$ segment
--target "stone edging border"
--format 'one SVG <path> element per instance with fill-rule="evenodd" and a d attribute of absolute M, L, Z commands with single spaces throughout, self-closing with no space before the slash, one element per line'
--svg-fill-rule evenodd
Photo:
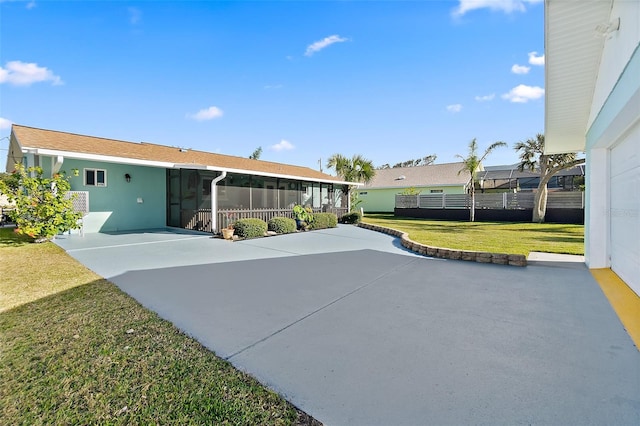
<path fill-rule="evenodd" d="M 366 223 L 359 222 L 357 226 L 367 229 L 392 235 L 400 238 L 402 246 L 412 251 L 426 256 L 445 259 L 456 260 L 472 261 L 480 263 L 489 263 L 503 265 L 519 266 L 522 267 L 527 266 L 527 258 L 523 255 L 459 250 L 428 246 L 414 241 L 409 238 L 407 233 L 394 229 Z"/>

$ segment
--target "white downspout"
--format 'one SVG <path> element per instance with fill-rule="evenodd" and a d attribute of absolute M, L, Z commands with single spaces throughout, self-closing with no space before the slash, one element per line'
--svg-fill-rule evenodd
<path fill-rule="evenodd" d="M 212 225 L 212 233 L 218 232 L 217 221 L 217 195 L 216 184 L 227 176 L 227 171 L 222 171 L 221 175 L 217 177 L 211 181 L 211 207 L 212 217 L 211 221 Z"/>

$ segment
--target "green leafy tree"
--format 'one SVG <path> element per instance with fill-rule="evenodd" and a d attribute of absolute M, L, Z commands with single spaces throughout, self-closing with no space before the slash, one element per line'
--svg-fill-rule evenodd
<path fill-rule="evenodd" d="M 255 149 L 253 153 L 249 156 L 249 160 L 250 159 L 258 160 L 260 157 L 262 153 L 262 148 L 260 145 L 259 147 Z"/>
<path fill-rule="evenodd" d="M 397 163 L 391 166 L 387 163 L 377 168 L 378 169 L 403 168 L 406 167 L 410 167 L 425 166 L 433 164 L 437 158 L 437 154 L 432 154 L 418 159 L 413 159 Z"/>
<path fill-rule="evenodd" d="M 16 165 L 16 169 L 9 178 L 0 180 L 0 192 L 7 196 L 10 201 L 15 202 L 15 210 L 12 216 L 17 226 L 16 232 L 22 234 L 30 236 L 36 242 L 48 241 L 60 233 L 73 229 L 79 228 L 79 221 L 82 217 L 81 213 L 74 211 L 72 201 L 67 195 L 70 185 L 67 179 L 60 174 L 56 174 L 51 178 L 44 178 L 42 167 L 31 167 L 26 169 L 21 165 Z"/>
<path fill-rule="evenodd" d="M 468 173 L 470 177 L 470 190 L 471 198 L 470 219 L 471 223 L 475 221 L 475 184 L 477 180 L 477 173 L 481 166 L 482 161 L 494 150 L 499 147 L 506 146 L 508 145 L 504 142 L 495 142 L 489 146 L 481 157 L 478 156 L 478 147 L 476 139 L 475 137 L 469 144 L 468 153 L 466 157 L 459 155 L 455 155 L 463 161 L 463 168 L 457 173 Z"/>
<path fill-rule="evenodd" d="M 555 154 L 544 154 L 545 138 L 543 134 L 537 134 L 535 138 L 531 138 L 523 142 L 518 142 L 514 145 L 514 149 L 519 152 L 519 156 L 521 161 L 518 167 L 519 171 L 527 170 L 534 171 L 538 165 L 540 175 L 539 184 L 534 197 L 534 204 L 532 221 L 536 223 L 542 223 L 545 219 L 547 203 L 547 185 L 551 178 L 560 171 L 566 169 L 585 163 L 585 158 L 578 159 L 575 153 Z"/>
<path fill-rule="evenodd" d="M 361 155 L 354 155 L 351 159 L 340 154 L 334 154 L 327 160 L 327 168 L 334 169 L 338 176 L 345 181 L 353 182 L 366 183 L 370 182 L 375 175 L 376 171 L 372 162 Z M 350 187 L 349 189 L 351 205 L 351 210 L 354 210 L 359 202 L 357 198 L 357 193 Z"/>

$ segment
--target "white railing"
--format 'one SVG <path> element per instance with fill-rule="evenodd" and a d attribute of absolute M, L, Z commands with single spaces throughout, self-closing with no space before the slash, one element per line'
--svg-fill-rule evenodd
<path fill-rule="evenodd" d="M 292 217 L 292 209 L 265 208 L 261 209 L 219 209 L 217 215 L 217 225 L 219 229 L 215 230 L 212 229 L 212 218 L 211 209 L 182 210 L 182 222 L 181 224 L 183 228 L 207 232 L 217 231 L 240 219 L 253 218 L 259 218 L 266 222 L 275 217 Z M 318 208 L 313 210 L 314 214 L 322 212 L 333 213 L 339 218 L 348 212 L 346 208 Z"/>

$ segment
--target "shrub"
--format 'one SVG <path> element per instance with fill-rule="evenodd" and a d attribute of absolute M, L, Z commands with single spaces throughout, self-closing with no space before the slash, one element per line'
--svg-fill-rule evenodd
<path fill-rule="evenodd" d="M 12 214 L 12 218 L 17 225 L 16 232 L 30 237 L 36 242 L 48 241 L 58 234 L 73 229 L 78 229 L 80 226 L 78 222 L 82 214 L 73 210 L 73 200 L 65 196 L 71 187 L 68 181 L 63 175 L 56 173 L 50 178 L 45 178 L 43 169 L 39 167 L 30 167 L 26 169 L 23 165 L 16 164 L 16 170 L 8 177 L 4 176 L 0 181 L 0 193 L 5 194 L 10 202 L 15 202 L 15 208 Z"/>
<path fill-rule="evenodd" d="M 358 212 L 351 212 L 341 217 L 341 222 L 345 224 L 355 224 L 360 222 L 362 217 L 360 213 Z"/>
<path fill-rule="evenodd" d="M 270 219 L 267 225 L 267 230 L 275 232 L 279 234 L 283 234 L 292 233 L 296 231 L 296 225 L 295 220 L 287 217 L 275 217 Z"/>
<path fill-rule="evenodd" d="M 267 223 L 261 219 L 255 218 L 238 219 L 234 224 L 235 234 L 236 235 L 241 238 L 251 238 L 260 237 L 264 236 L 267 230 Z"/>
<path fill-rule="evenodd" d="M 311 225 L 311 229 L 318 229 L 335 228 L 337 225 L 337 216 L 332 213 L 315 213 L 313 217 L 314 219 Z"/>

